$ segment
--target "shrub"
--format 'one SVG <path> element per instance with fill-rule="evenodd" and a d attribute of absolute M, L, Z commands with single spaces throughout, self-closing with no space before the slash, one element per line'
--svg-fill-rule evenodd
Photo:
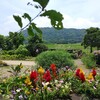
<path fill-rule="evenodd" d="M 87 68 L 92 68 L 96 66 L 95 56 L 92 54 L 86 54 L 82 56 L 82 60 L 84 64 L 85 64 Z"/>
<path fill-rule="evenodd" d="M 24 60 L 26 57 L 24 55 L 20 54 L 16 55 L 17 54 L 12 55 L 6 54 L 4 55 L 0 55 L 0 59 L 7 60 Z"/>
<path fill-rule="evenodd" d="M 36 59 L 37 63 L 45 68 L 48 68 L 52 63 L 56 64 L 56 66 L 60 68 L 60 67 L 69 66 L 73 66 L 73 62 L 71 57 L 70 54 L 65 51 L 48 51 L 44 52 L 37 56 Z"/>
<path fill-rule="evenodd" d="M 29 51 L 26 49 L 25 45 L 21 45 L 15 50 L 15 54 L 19 54 L 18 55 L 20 54 L 24 56 L 28 56 L 29 55 Z"/>
<path fill-rule="evenodd" d="M 35 43 L 27 45 L 27 48 L 31 55 L 31 56 L 35 57 L 36 56 L 42 52 L 48 50 L 48 48 L 45 44 L 39 43 Z"/>

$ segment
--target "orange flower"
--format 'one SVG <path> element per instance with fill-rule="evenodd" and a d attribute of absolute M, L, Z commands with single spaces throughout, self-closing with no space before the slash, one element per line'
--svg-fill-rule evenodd
<path fill-rule="evenodd" d="M 81 70 L 83 69 L 77 69 L 75 74 L 83 83 L 85 80 L 85 76 L 83 71 Z"/>
<path fill-rule="evenodd" d="M 93 73 L 90 73 L 87 78 L 89 81 L 93 81 L 94 80 Z"/>
<path fill-rule="evenodd" d="M 52 73 L 54 78 L 57 78 L 56 67 L 56 65 L 55 64 L 51 64 L 50 69 L 51 67 Z"/>

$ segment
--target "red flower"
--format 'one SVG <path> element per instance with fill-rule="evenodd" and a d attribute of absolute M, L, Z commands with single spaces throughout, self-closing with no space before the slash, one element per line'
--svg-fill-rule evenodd
<path fill-rule="evenodd" d="M 55 64 L 51 64 L 51 66 L 50 67 L 53 72 L 57 71 L 56 70 L 56 65 Z"/>
<path fill-rule="evenodd" d="M 30 75 L 30 79 L 36 81 L 37 81 L 38 73 L 36 71 L 32 71 Z"/>
<path fill-rule="evenodd" d="M 97 73 L 96 72 L 95 67 L 94 69 L 93 67 L 92 72 L 93 77 L 95 77 Z"/>
<path fill-rule="evenodd" d="M 80 74 L 80 69 L 77 69 L 76 72 L 76 74 L 74 75 L 79 76 Z"/>
<path fill-rule="evenodd" d="M 43 78 L 44 78 L 46 82 L 50 82 L 52 78 L 51 77 L 50 72 L 51 71 L 47 70 L 44 75 Z"/>
<path fill-rule="evenodd" d="M 79 75 L 80 81 L 81 79 L 83 83 L 85 80 L 85 78 L 84 73 L 80 73 Z"/>

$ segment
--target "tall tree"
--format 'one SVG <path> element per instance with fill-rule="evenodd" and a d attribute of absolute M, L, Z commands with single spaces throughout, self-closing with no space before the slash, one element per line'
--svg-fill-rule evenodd
<path fill-rule="evenodd" d="M 85 48 L 90 47 L 90 52 L 94 51 L 92 49 L 93 47 L 97 47 L 97 43 L 99 47 L 99 44 L 98 44 L 100 41 L 100 39 L 98 37 L 99 33 L 98 35 L 99 31 L 99 28 L 90 27 L 90 28 L 86 30 L 86 34 L 87 33 L 84 37 L 82 44 Z"/>
<path fill-rule="evenodd" d="M 2 35 L 0 35 L 0 48 L 3 49 L 4 45 L 5 37 Z"/>
<path fill-rule="evenodd" d="M 19 45 L 23 44 L 24 40 L 24 35 L 23 37 L 22 33 L 13 32 L 15 33 L 10 32 L 9 34 L 9 38 L 10 38 L 13 44 L 13 48 L 15 49 L 19 47 Z"/>

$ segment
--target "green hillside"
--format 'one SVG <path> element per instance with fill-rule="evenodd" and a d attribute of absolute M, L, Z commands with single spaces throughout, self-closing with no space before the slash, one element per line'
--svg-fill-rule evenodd
<path fill-rule="evenodd" d="M 60 44 L 64 43 L 62 44 L 67 43 L 80 43 L 82 40 L 86 32 L 85 33 L 85 29 L 75 29 L 71 28 L 69 29 L 65 28 L 61 30 L 57 30 L 53 28 L 47 28 L 49 27 L 45 28 L 41 28 L 41 29 L 43 33 L 43 41 L 47 43 L 60 43 Z M 27 32 L 25 31 L 24 30 L 24 35 L 27 36 Z"/>

